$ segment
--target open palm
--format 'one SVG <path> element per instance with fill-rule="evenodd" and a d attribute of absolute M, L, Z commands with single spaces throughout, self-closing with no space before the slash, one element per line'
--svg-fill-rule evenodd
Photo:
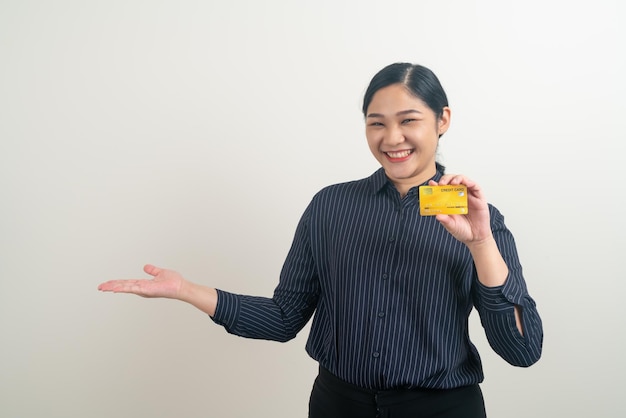
<path fill-rule="evenodd" d="M 146 265 L 143 270 L 154 278 L 150 279 L 135 279 L 113 280 L 102 283 L 98 286 L 98 290 L 106 292 L 123 293 L 132 293 L 144 297 L 153 298 L 160 297 L 178 299 L 184 279 L 180 274 L 172 270 L 162 269 L 152 265 Z"/>

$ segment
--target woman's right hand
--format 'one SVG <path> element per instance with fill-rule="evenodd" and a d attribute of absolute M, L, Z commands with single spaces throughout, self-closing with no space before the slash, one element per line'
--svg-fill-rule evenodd
<path fill-rule="evenodd" d="M 124 293 L 130 293 L 149 298 L 167 298 L 180 300 L 189 303 L 212 317 L 215 313 L 218 297 L 216 289 L 196 284 L 186 280 L 178 273 L 172 270 L 164 269 L 148 264 L 144 267 L 144 271 L 148 274 L 152 276 L 152 279 L 139 279 L 113 280 L 102 283 L 98 286 L 98 290 L 105 292 Z"/>
<path fill-rule="evenodd" d="M 185 279 L 178 273 L 172 270 L 162 269 L 149 264 L 144 266 L 144 271 L 154 277 L 147 279 L 110 280 L 99 285 L 98 290 L 106 292 L 123 293 L 130 293 L 149 298 L 155 298 L 159 297 L 177 299 L 181 299 L 181 290 Z"/>

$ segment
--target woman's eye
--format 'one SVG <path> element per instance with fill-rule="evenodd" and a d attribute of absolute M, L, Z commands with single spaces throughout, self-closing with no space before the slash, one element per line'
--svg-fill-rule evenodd
<path fill-rule="evenodd" d="M 380 122 L 374 122 L 370 123 L 370 127 L 371 126 L 379 127 L 384 125 Z"/>
<path fill-rule="evenodd" d="M 406 119 L 402 121 L 402 124 L 407 124 L 412 122 L 416 120 L 417 119 Z"/>

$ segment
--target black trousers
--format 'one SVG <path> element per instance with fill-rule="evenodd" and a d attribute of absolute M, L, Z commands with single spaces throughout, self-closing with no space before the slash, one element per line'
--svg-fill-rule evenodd
<path fill-rule="evenodd" d="M 486 418 L 486 413 L 482 393 L 479 386 L 475 385 L 446 390 L 432 389 L 406 389 L 377 391 L 364 389 L 341 380 L 320 366 L 320 372 L 314 384 L 309 403 L 309 418 L 462 418 Z"/>

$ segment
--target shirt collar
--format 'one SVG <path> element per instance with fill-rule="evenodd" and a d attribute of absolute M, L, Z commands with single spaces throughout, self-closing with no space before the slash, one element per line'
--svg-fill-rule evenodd
<path fill-rule="evenodd" d="M 381 191 L 386 187 L 394 187 L 392 182 L 388 178 L 385 173 L 383 168 L 381 167 L 369 177 L 370 184 L 372 193 L 375 194 Z M 433 180 L 438 182 L 442 177 L 443 173 L 437 170 L 434 176 L 428 180 Z M 427 180 L 423 185 L 428 183 Z"/>

